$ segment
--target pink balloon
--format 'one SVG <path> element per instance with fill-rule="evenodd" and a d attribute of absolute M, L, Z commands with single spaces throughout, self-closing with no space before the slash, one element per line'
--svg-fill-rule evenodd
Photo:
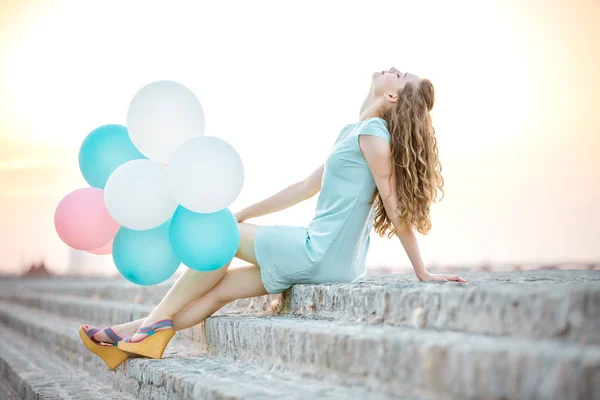
<path fill-rule="evenodd" d="M 113 239 L 121 226 L 109 215 L 104 202 L 104 194 L 102 189 L 90 187 L 78 189 L 70 193 L 61 200 L 56 209 L 54 219 L 56 231 L 63 242 L 75 249 L 88 251 L 101 248 Z"/>
<path fill-rule="evenodd" d="M 107 255 L 112 253 L 112 249 L 113 241 L 112 239 L 110 242 L 103 246 L 97 249 L 87 251 L 90 252 L 88 253 L 99 255 Z"/>

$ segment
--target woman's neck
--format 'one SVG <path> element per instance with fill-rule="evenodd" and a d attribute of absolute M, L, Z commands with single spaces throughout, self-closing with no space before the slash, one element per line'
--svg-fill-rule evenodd
<path fill-rule="evenodd" d="M 377 117 L 381 117 L 380 112 L 382 105 L 380 100 L 376 99 L 372 96 L 372 92 L 370 92 L 365 99 L 361 107 L 359 117 L 359 122 L 370 118 Z"/>

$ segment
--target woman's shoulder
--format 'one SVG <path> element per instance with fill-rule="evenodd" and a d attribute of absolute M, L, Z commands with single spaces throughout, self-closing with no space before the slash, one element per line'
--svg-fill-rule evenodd
<path fill-rule="evenodd" d="M 385 119 L 380 117 L 371 117 L 366 119 L 354 122 L 344 125 L 344 129 L 345 127 L 354 126 L 358 126 L 373 125 L 371 124 L 387 127 L 387 123 Z"/>
<path fill-rule="evenodd" d="M 358 134 L 363 134 L 375 136 L 380 137 L 389 141 L 391 140 L 391 136 L 387 126 L 387 123 L 385 119 L 378 117 L 373 117 L 361 121 L 359 126 L 357 130 Z"/>
<path fill-rule="evenodd" d="M 369 118 L 359 122 L 361 128 L 369 127 L 382 128 L 386 130 L 387 130 L 387 122 L 384 118 L 378 117 L 372 117 L 370 118 Z"/>

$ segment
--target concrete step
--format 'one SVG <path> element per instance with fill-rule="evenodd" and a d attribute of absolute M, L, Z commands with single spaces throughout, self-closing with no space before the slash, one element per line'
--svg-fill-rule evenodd
<path fill-rule="evenodd" d="M 211 354 L 251 361 L 267 367 L 280 366 L 299 373 L 336 377 L 338 381 L 351 382 L 364 377 L 378 387 L 386 387 L 392 390 L 423 390 L 439 396 L 448 395 L 457 399 L 506 399 L 510 398 L 579 399 L 600 398 L 600 347 L 569 344 L 553 341 L 506 338 L 382 325 L 349 325 L 307 318 L 230 316 L 223 315 L 206 320 L 204 340 Z"/>
<path fill-rule="evenodd" d="M 6 378 L 2 378 L 1 380 L 0 378 L 0 400 L 22 400 L 23 396 L 19 395 L 14 389 Z"/>
<path fill-rule="evenodd" d="M 284 294 L 283 314 L 319 316 L 344 321 L 462 331 L 483 334 L 532 338 L 557 338 L 578 342 L 600 344 L 600 271 L 557 271 L 549 270 L 512 273 L 472 273 L 463 275 L 470 280 L 470 284 L 417 282 L 413 275 L 367 276 L 363 281 L 353 284 L 296 285 Z M 154 305 L 160 301 L 172 285 L 173 279 L 156 286 L 137 286 L 122 278 L 84 281 L 80 279 L 50 279 L 19 282 L 19 290 L 32 290 Z M 254 312 L 261 312 L 279 295 L 260 298 L 239 300 L 226 307 L 229 311 L 249 309 Z"/>
<path fill-rule="evenodd" d="M 88 373 L 67 363 L 49 350 L 44 344 L 4 327 L 0 325 L 0 374 L 3 382 L 0 386 L 0 391 L 6 385 L 6 398 L 23 399 L 88 399 L 92 400 L 123 399 L 136 399 L 133 396 L 121 393 L 102 383 Z"/>
<path fill-rule="evenodd" d="M 310 317 L 268 316 L 258 317 L 222 313 L 209 318 L 204 324 L 177 333 L 175 342 L 190 346 L 191 341 L 200 349 L 206 349 L 211 355 L 252 362 L 267 368 L 278 368 L 319 379 L 329 377 L 341 384 L 364 382 L 372 388 L 383 389 L 390 393 L 432 393 L 436 396 L 463 399 L 510 399 L 514 398 L 581 399 L 591 398 L 591 394 L 600 395 L 600 347 L 593 345 L 586 346 L 552 340 L 535 340 L 485 336 L 474 334 L 382 325 L 350 324 Z M 145 316 L 142 310 L 150 311 L 151 306 L 112 301 L 77 298 L 60 298 L 50 295 L 23 295 L 19 298 L 23 303 L 75 317 L 82 323 L 94 319 L 108 323 L 116 323 Z M 0 314 L 5 318 L 14 318 L 8 313 L 6 304 Z"/>
<path fill-rule="evenodd" d="M 199 350 L 179 344 L 168 346 L 161 360 L 133 357 L 111 372 L 101 360 L 90 352 L 81 342 L 77 331 L 81 321 L 52 314 L 22 306 L 0 301 L 0 323 L 38 342 L 40 346 L 53 346 L 53 352 L 74 366 L 90 372 L 101 382 L 112 385 L 114 389 L 141 399 L 270 399 L 275 398 L 298 399 L 369 399 L 380 400 L 393 398 L 412 400 L 432 398 L 425 396 L 407 396 L 396 393 L 384 393 L 361 386 L 357 382 L 344 386 L 324 381 L 302 377 L 287 371 L 267 370 L 256 365 L 237 362 L 224 358 L 207 355 L 199 356 Z"/>
<path fill-rule="evenodd" d="M 38 309 L 48 313 L 55 314 L 65 317 L 76 319 L 82 323 L 92 324 L 88 321 L 95 321 L 98 328 L 143 318 L 150 314 L 154 306 L 146 304 L 139 304 L 113 300 L 106 300 L 92 299 L 70 295 L 64 295 L 48 293 L 39 293 L 23 292 L 19 294 L 3 292 L 0 295 L 0 300 L 22 305 L 32 309 Z M 189 346 L 191 340 L 196 342 L 195 346 L 199 348 L 198 339 L 203 336 L 203 325 L 198 325 L 178 332 L 171 342 L 183 341 Z"/>

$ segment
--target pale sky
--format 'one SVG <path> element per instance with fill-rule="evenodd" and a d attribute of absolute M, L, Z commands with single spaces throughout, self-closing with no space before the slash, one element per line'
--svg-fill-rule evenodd
<path fill-rule="evenodd" d="M 53 214 L 58 201 L 71 190 L 86 186 L 77 164 L 78 149 L 88 132 L 107 123 L 125 124 L 127 107 L 136 91 L 153 80 L 176 80 L 194 91 L 204 108 L 207 134 L 224 138 L 238 150 L 246 167 L 243 191 L 230 207 L 234 212 L 301 180 L 322 163 L 342 126 L 357 121 L 360 106 L 369 88 L 371 73 L 393 66 L 431 79 L 438 95 L 433 113 L 447 196 L 432 208 L 433 231 L 419 239 L 424 262 L 458 265 L 483 262 L 543 262 L 600 260 L 600 33 L 600 4 L 596 1 L 309 1 L 237 1 L 233 2 L 169 1 L 63 1 L 3 0 L 0 10 L 0 270 L 17 272 L 22 264 L 43 258 L 54 272 L 66 271 L 69 251 L 54 231 Z M 372 244 L 367 260 L 368 265 L 410 266 L 397 237 L 390 240 L 372 235 Z M 292 208 L 248 222 L 260 224 L 307 225 L 314 214 L 316 197 Z M 111 256 L 91 256 L 90 264 L 114 273 Z"/>

